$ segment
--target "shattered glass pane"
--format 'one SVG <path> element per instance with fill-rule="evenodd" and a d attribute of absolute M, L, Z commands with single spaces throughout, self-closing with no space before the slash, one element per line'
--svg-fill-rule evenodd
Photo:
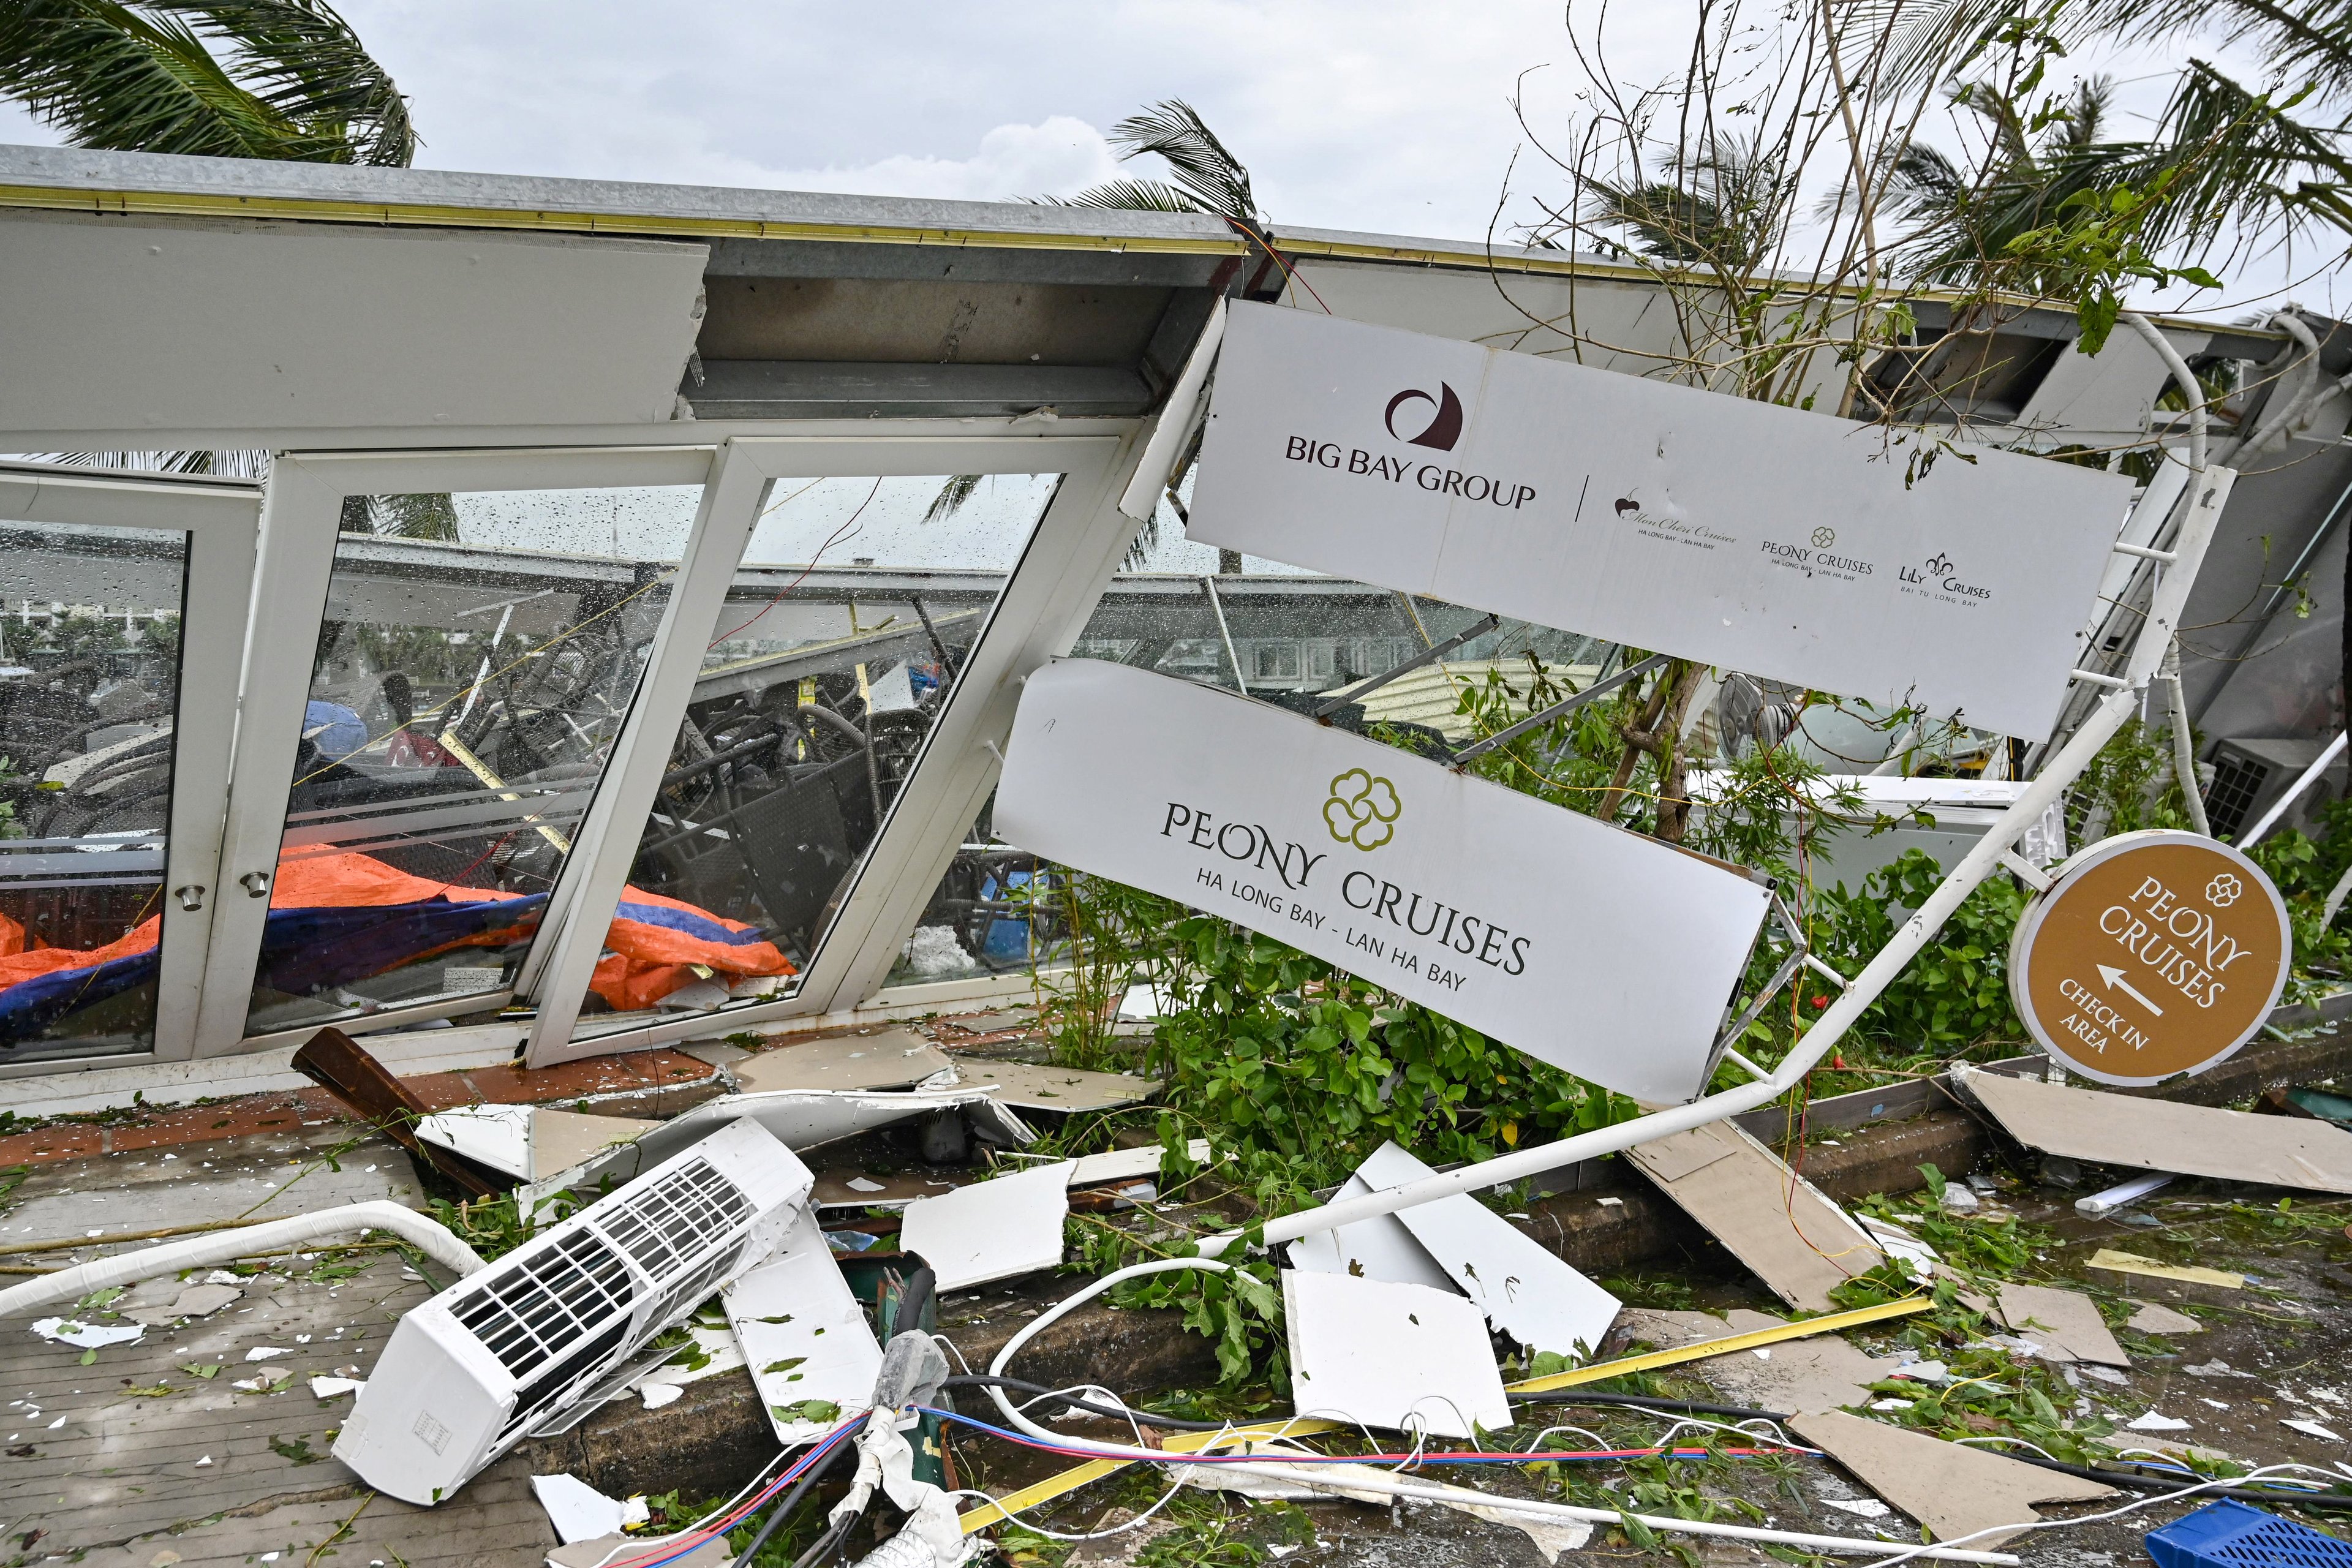
<path fill-rule="evenodd" d="M 144 1050 L 152 1047 L 165 852 L 179 699 L 187 535 L 151 530 L 0 523 L 0 1061 Z"/>
<path fill-rule="evenodd" d="M 619 911 L 583 1010 L 587 1029 L 641 1020 L 649 1010 L 699 1010 L 788 994 L 819 945 L 860 860 L 913 767 L 1011 572 L 1059 483 L 1051 474 L 776 479 L 712 637 L 661 791 L 643 829 L 630 885 L 646 896 Z M 950 931 L 940 963 L 969 973 L 987 963 L 988 933 L 969 920 L 972 889 L 992 885 L 985 850 L 957 856 L 922 921 Z"/>
<path fill-rule="evenodd" d="M 698 505 L 700 486 L 347 498 L 316 654 L 247 1032 L 266 1033 L 496 993 L 510 985 L 630 707 Z"/>

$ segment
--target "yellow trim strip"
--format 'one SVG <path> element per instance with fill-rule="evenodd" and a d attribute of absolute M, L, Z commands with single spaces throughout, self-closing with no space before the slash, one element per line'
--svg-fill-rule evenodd
<path fill-rule="evenodd" d="M 241 216 L 394 226 L 453 226 L 608 234 L 656 237 L 738 237 L 1003 248 L 1244 256 L 1248 246 L 1238 237 L 1133 237 L 707 217 L 593 213 L 356 202 L 343 200 L 0 185 L 0 206 L 87 212 L 109 216 Z"/>
<path fill-rule="evenodd" d="M 1795 1321 L 1674 1349 L 1614 1359 L 1577 1370 L 1507 1385 L 1507 1394 L 1546 1392 L 1787 1341 L 1822 1334 L 1927 1310 L 1934 1305 L 1928 1297 L 1915 1298 Z M 968 1535 L 1123 1469 L 1132 1461 L 1104 1459 L 1082 1464 L 960 1516 L 962 1531 Z M 1265 1423 L 1210 1433 L 1188 1433 L 1169 1436 L 1163 1447 L 1171 1452 L 1193 1453 L 1241 1437 L 1301 1436 L 1342 1429 L 1343 1424 L 1317 1420 Z"/>
<path fill-rule="evenodd" d="M 1825 1333 L 1927 1310 L 1935 1303 L 1927 1297 L 1914 1297 L 1893 1302 L 1808 1319 L 1676 1348 L 1612 1360 L 1575 1370 L 1507 1385 L 1507 1394 L 1530 1394 L 1590 1384 L 1653 1369 Z"/>

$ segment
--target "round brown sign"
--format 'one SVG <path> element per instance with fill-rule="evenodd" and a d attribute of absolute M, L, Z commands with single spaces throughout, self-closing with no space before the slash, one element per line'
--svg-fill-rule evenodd
<path fill-rule="evenodd" d="M 2204 1070 L 2230 1056 L 2262 1027 L 2282 991 L 2293 951 L 2285 905 L 2267 876 L 2237 848 L 2192 833 L 2153 829 L 2105 839 L 2069 858 L 2053 885 L 2026 908 L 2011 946 L 2010 988 L 2014 1004 L 2031 1034 L 2046 1051 L 2085 1077 L 2117 1085 L 2143 1085 Z"/>

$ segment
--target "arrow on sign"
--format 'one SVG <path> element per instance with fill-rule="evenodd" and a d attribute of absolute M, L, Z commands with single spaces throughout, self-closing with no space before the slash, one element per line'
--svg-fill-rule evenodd
<path fill-rule="evenodd" d="M 2120 989 L 2158 1016 L 2163 1016 L 2163 1009 L 2124 979 L 2124 973 L 2120 968 L 2100 965 L 2095 966 L 2106 985 L 2113 989 Z"/>

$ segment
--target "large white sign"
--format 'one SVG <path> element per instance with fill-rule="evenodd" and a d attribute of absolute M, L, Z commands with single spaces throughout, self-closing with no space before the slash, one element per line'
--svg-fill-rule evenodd
<path fill-rule="evenodd" d="M 994 830 L 1013 844 L 1052 859 L 1156 892 L 1268 933 L 1539 1058 L 1640 1100 L 1674 1102 L 1695 1096 L 1768 904 L 1767 889 L 1735 869 L 1252 700 L 1115 663 L 1069 658 L 1032 674 L 1024 690 L 994 805 Z"/>
<path fill-rule="evenodd" d="M 2000 733 L 2041 737 L 2053 725 L 2096 586 L 2132 492 L 2125 476 L 1984 448 L 1941 454 L 1919 474 L 1922 437 L 1870 426 L 1536 357 L 1270 305 L 1232 306 L 1187 532 L 1192 540 L 1886 705 L 1910 702 Z"/>

